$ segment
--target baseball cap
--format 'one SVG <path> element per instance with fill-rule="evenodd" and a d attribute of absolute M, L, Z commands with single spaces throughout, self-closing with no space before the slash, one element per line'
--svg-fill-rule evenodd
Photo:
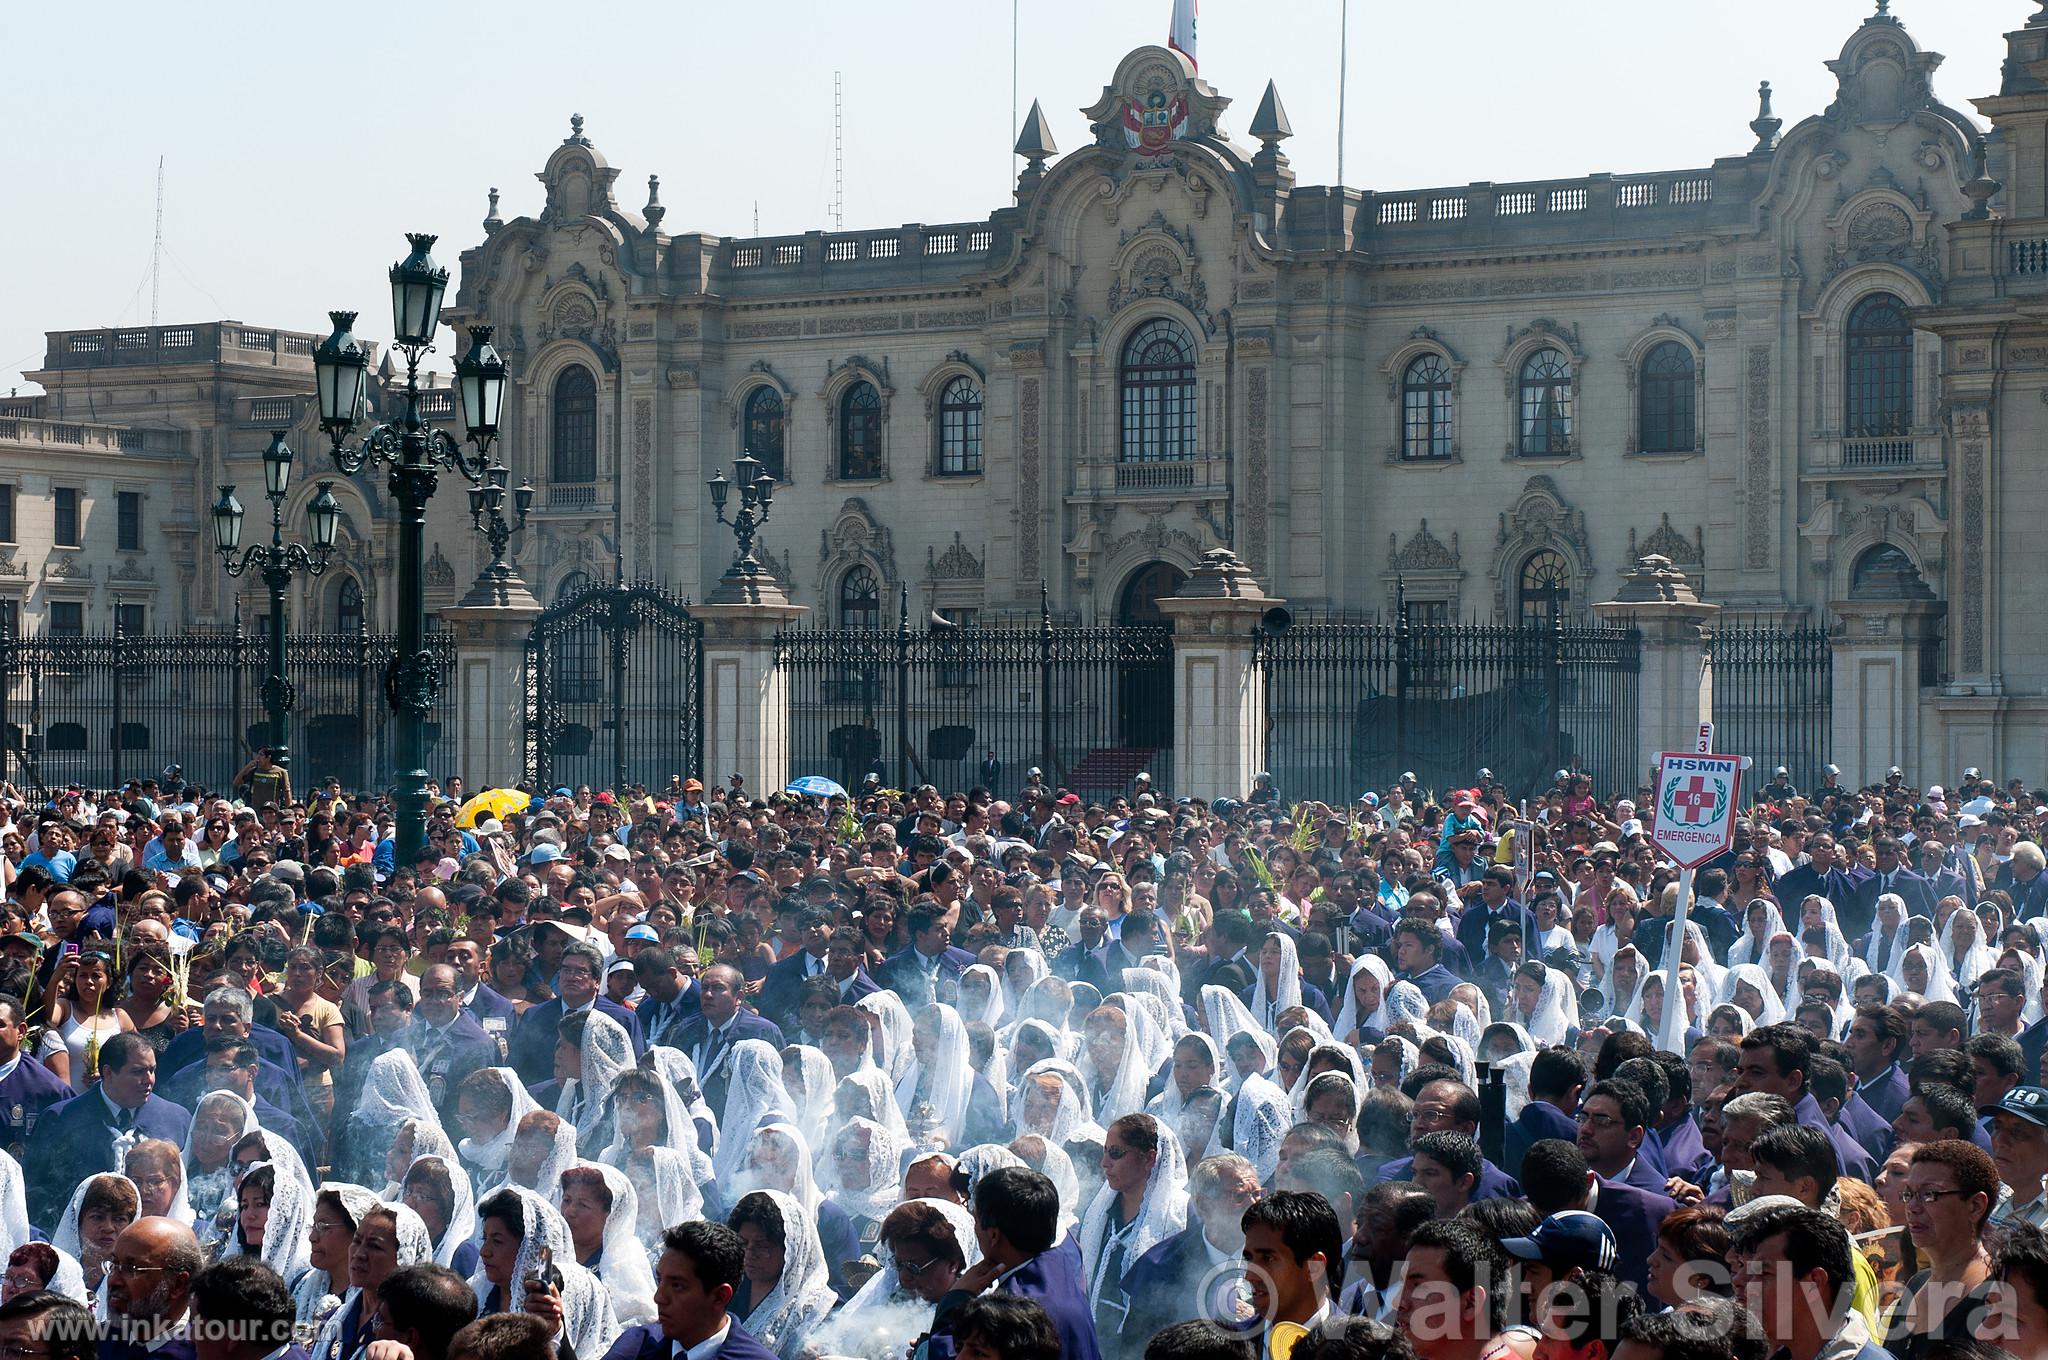
<path fill-rule="evenodd" d="M 625 846 L 615 843 L 603 847 L 602 858 L 608 861 L 630 862 L 631 857 L 630 853 Z"/>
<path fill-rule="evenodd" d="M 684 781 L 683 788 L 685 793 L 692 792 L 702 792 L 704 788 L 703 782 L 695 778 Z"/>
<path fill-rule="evenodd" d="M 1558 1270 L 1591 1268 L 1612 1271 L 1617 1257 L 1616 1241 L 1608 1225 L 1594 1214 L 1583 1210 L 1564 1210 L 1544 1218 L 1529 1236 L 1502 1239 L 1501 1245 L 1510 1255 L 1523 1260 L 1541 1261 Z"/>
<path fill-rule="evenodd" d="M 2036 1086 L 2016 1086 L 2003 1097 L 1994 1108 L 1994 1113 L 2001 1112 L 2010 1114 L 2040 1126 L 2048 1127 L 2048 1088 Z"/>
<path fill-rule="evenodd" d="M 628 940 L 637 941 L 658 942 L 660 937 L 657 931 L 651 926 L 644 924 L 635 924 L 627 929 L 624 938 Z"/>
<path fill-rule="evenodd" d="M 563 858 L 563 852 L 559 847 L 549 843 L 542 842 L 534 845 L 528 853 L 527 858 L 529 864 L 544 864 Z"/>

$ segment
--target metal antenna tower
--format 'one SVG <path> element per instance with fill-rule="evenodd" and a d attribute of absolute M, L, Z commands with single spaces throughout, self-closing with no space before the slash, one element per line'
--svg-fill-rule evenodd
<path fill-rule="evenodd" d="M 160 155 L 156 189 L 155 224 L 151 277 L 152 282 L 151 327 L 157 326 L 159 321 L 160 276 L 163 245 L 164 158 Z"/>
<path fill-rule="evenodd" d="M 835 70 L 834 83 L 834 183 L 833 218 L 835 230 L 844 230 L 843 128 L 843 90 L 842 73 Z"/>

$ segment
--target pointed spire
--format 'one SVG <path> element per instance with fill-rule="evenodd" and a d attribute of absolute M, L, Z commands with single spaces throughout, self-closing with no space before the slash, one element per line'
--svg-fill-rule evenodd
<path fill-rule="evenodd" d="M 658 175 L 650 174 L 648 184 L 649 188 L 648 199 L 642 214 L 650 231 L 657 229 L 665 214 L 666 209 L 658 200 L 659 181 Z"/>
<path fill-rule="evenodd" d="M 504 225 L 499 209 L 500 191 L 494 186 L 489 189 L 489 205 L 487 215 L 482 224 L 487 235 L 493 234 Z"/>
<path fill-rule="evenodd" d="M 1770 152 L 1775 148 L 1782 119 L 1773 116 L 1771 104 L 1772 94 L 1770 82 L 1766 80 L 1759 84 L 1759 115 L 1748 125 L 1758 140 L 1751 154 Z"/>
<path fill-rule="evenodd" d="M 1057 150 L 1049 125 L 1038 100 L 1034 99 L 1014 147 L 1014 153 L 1035 162 L 1048 158 L 1056 154 Z"/>
<path fill-rule="evenodd" d="M 1293 136 L 1291 125 L 1277 91 L 1276 83 L 1270 79 L 1249 127 L 1249 134 L 1263 143 L 1277 142 Z"/>

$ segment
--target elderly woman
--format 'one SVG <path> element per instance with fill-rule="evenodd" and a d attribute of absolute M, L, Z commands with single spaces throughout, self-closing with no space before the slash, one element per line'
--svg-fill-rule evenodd
<path fill-rule="evenodd" d="M 78 1186 L 51 1241 L 55 1248 L 79 1260 L 87 1293 L 97 1291 L 106 1278 L 116 1238 L 138 1217 L 140 1198 L 137 1188 L 126 1176 L 108 1173 L 90 1177 Z"/>
<path fill-rule="evenodd" d="M 404 1206 L 380 1202 L 365 1212 L 357 1224 L 347 1258 L 349 1292 L 323 1326 L 310 1352 L 311 1360 L 351 1360 L 362 1353 L 373 1339 L 373 1322 L 378 1310 L 378 1291 L 393 1272 L 402 1267 L 420 1264 L 430 1259 L 431 1243 L 417 1215 Z"/>
<path fill-rule="evenodd" d="M 647 1254 L 637 1239 L 639 1213 L 636 1193 L 624 1174 L 615 1167 L 578 1162 L 561 1174 L 560 1212 L 570 1232 L 577 1262 L 606 1284 L 615 1314 L 622 1325 L 634 1325 L 654 1318 L 654 1283 Z"/>
<path fill-rule="evenodd" d="M 1913 1154 L 1902 1199 L 1913 1245 L 1927 1265 L 1909 1279 L 1882 1344 L 1897 1360 L 1921 1360 L 1938 1342 L 1968 1340 L 1973 1319 L 1982 1310 L 1992 1288 L 1990 1255 L 1984 1232 L 2000 1190 L 1998 1170 L 1990 1155 L 1970 1142 L 1945 1140 L 1924 1144 Z"/>
<path fill-rule="evenodd" d="M 823 1322 L 836 1301 L 816 1228 L 791 1194 L 765 1189 L 742 1196 L 728 1216 L 728 1226 L 739 1235 L 744 1248 L 742 1277 L 727 1308 L 732 1316 L 741 1318 L 748 1333 L 783 1360 L 798 1360 L 812 1332 Z"/>
<path fill-rule="evenodd" d="M 604 1355 L 621 1330 L 606 1286 L 576 1261 L 573 1235 L 559 1212 L 542 1196 L 514 1185 L 495 1192 L 478 1208 L 481 1222 L 479 1271 L 469 1282 L 479 1301 L 479 1316 L 538 1308 L 561 1315 L 561 1333 L 579 1357 Z M 551 1269 L 560 1276 L 558 1287 L 544 1276 L 544 1257 L 551 1257 Z"/>

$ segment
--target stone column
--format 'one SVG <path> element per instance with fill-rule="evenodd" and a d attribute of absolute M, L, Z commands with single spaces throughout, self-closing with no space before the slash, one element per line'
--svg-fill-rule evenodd
<path fill-rule="evenodd" d="M 1693 749 L 1699 724 L 1711 715 L 1711 694 L 1701 682 L 1705 648 L 1704 632 L 1721 608 L 1698 598 L 1686 576 L 1664 556 L 1652 554 L 1641 557 L 1626 574 L 1614 600 L 1592 604 L 1593 613 L 1605 621 L 1636 626 L 1642 637 L 1638 691 L 1637 752 L 1635 767 L 1646 779 L 1660 751 Z"/>
<path fill-rule="evenodd" d="M 501 564 L 496 572 L 486 568 L 459 602 L 438 612 L 457 640 L 452 702 L 445 705 L 456 730 L 455 760 L 473 790 L 513 785 L 525 777 L 526 694 L 525 663 L 528 640 L 542 607 L 515 572 Z"/>
<path fill-rule="evenodd" d="M 758 568 L 751 572 L 729 571 L 704 604 L 693 607 L 692 616 L 703 623 L 704 709 L 704 779 L 708 786 L 723 782 L 733 771 L 744 775 L 746 787 L 762 795 L 783 788 L 797 772 L 789 768 L 789 691 L 786 677 L 774 665 L 774 635 L 810 611 L 792 603 L 775 579 Z"/>
<path fill-rule="evenodd" d="M 1829 760 L 1841 767 L 1841 783 L 1852 788 L 1881 781 L 1892 764 L 1912 771 L 1928 765 L 1921 747 L 1920 683 L 1922 650 L 1936 634 L 1942 606 L 1930 597 L 1880 600 L 1843 600 L 1829 606 L 1841 622 L 1832 639 L 1833 675 L 1833 732 Z"/>
<path fill-rule="evenodd" d="M 1230 549 L 1211 549 L 1175 596 L 1158 601 L 1159 609 L 1173 621 L 1174 790 L 1192 797 L 1243 797 L 1265 763 L 1265 695 L 1263 670 L 1256 664 L 1254 638 L 1261 616 L 1281 602 L 1264 595 L 1244 563 Z"/>

